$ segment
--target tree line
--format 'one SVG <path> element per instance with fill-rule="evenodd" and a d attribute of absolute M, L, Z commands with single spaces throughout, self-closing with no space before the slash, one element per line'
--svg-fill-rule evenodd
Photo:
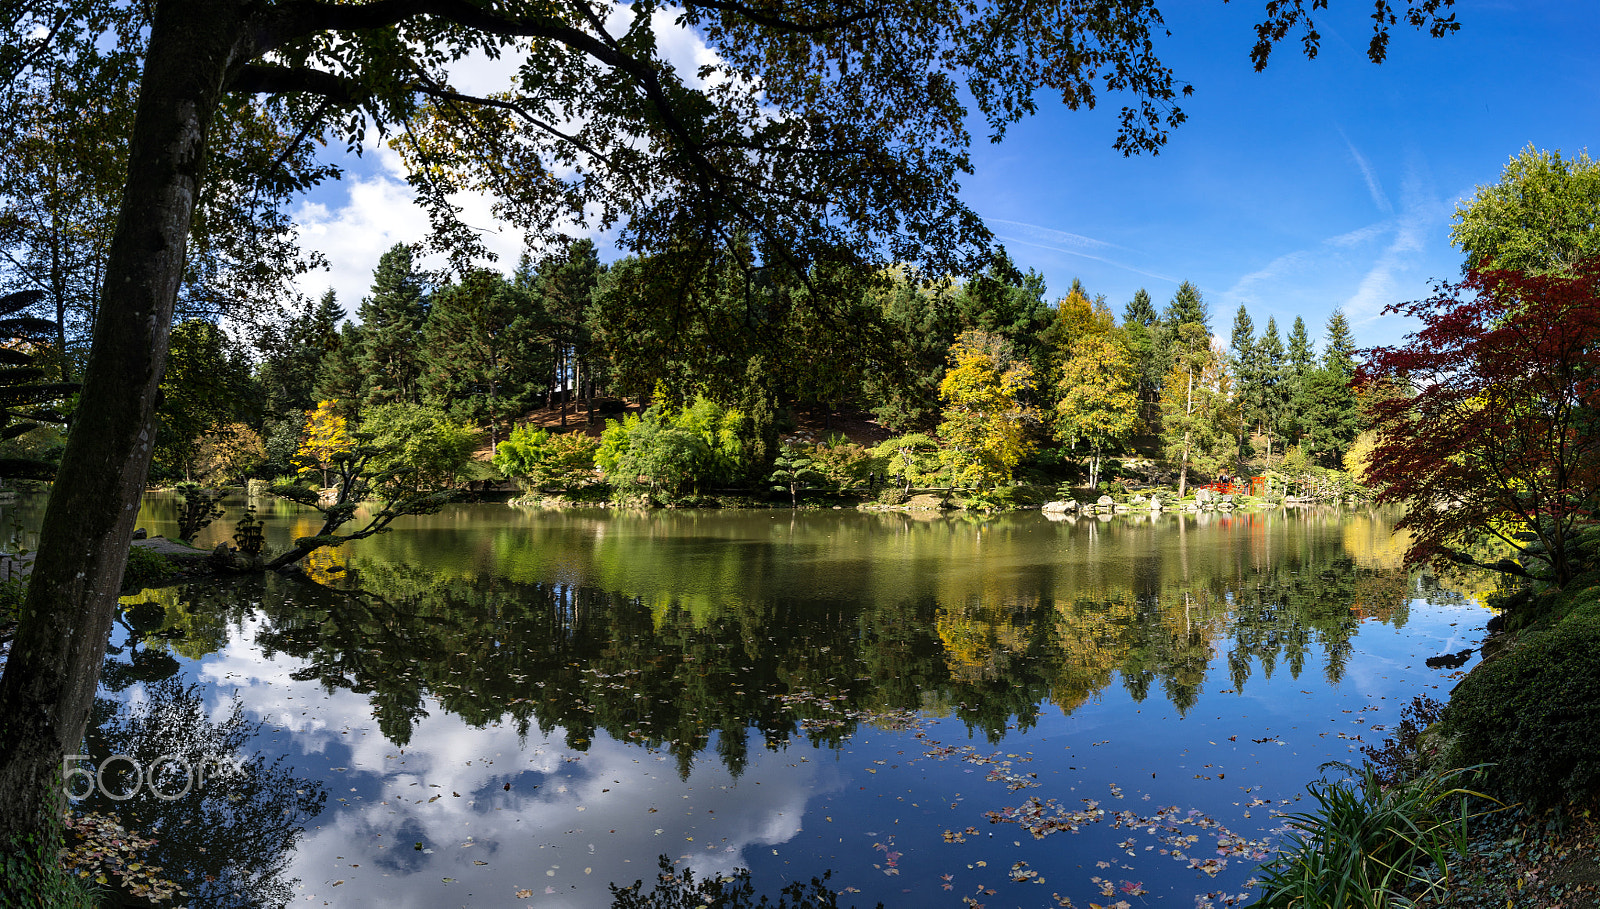
<path fill-rule="evenodd" d="M 1258 336 L 1246 307 L 1239 307 L 1227 349 L 1214 337 L 1211 313 L 1199 289 L 1185 281 L 1160 311 L 1141 289 L 1116 317 L 1104 295 L 1091 298 L 1078 281 L 1053 305 L 1037 272 L 1021 272 L 1001 249 L 978 275 L 931 278 L 906 265 L 848 278 L 758 269 L 758 281 L 741 280 L 751 263 L 737 252 L 682 290 L 716 321 L 733 322 L 741 311 L 759 310 L 784 333 L 772 354 L 665 342 L 671 326 L 650 317 L 657 264 L 634 256 L 602 264 L 592 242 L 582 241 L 537 262 L 526 255 L 508 277 L 483 268 L 443 281 L 421 269 L 415 249 L 399 244 L 384 253 L 351 321 L 331 291 L 252 324 L 191 318 L 174 325 L 154 460 L 157 476 L 229 485 L 249 477 L 290 478 L 306 470 L 329 486 L 329 452 L 315 442 L 319 406 L 356 428 L 382 434 L 401 406 L 482 435 L 501 471 L 534 486 L 569 486 L 597 467 L 620 491 L 670 495 L 713 486 L 857 489 L 873 474 L 909 486 L 944 485 L 981 493 L 1026 477 L 1100 484 L 1106 458 L 1144 453 L 1172 464 L 1169 478 L 1183 491 L 1193 475 L 1244 474 L 1282 465 L 1338 468 L 1365 424 L 1350 385 L 1356 354 L 1347 319 L 1337 310 L 1327 322 L 1319 354 L 1302 317 L 1295 317 L 1285 343 L 1272 316 Z M 872 450 L 844 451 L 838 443 L 792 450 L 778 443 L 792 407 L 831 412 L 847 407 L 869 412 L 896 437 Z M 802 317 L 793 297 L 821 293 L 843 297 L 872 338 L 848 364 L 832 351 L 810 346 L 831 335 Z M 598 445 L 518 427 L 531 408 L 559 409 L 561 426 L 590 427 L 618 414 L 627 399 L 654 404 L 641 415 L 610 419 Z M 47 455 L 55 434 L 42 429 L 12 447 Z M 454 483 L 492 477 L 462 458 Z"/>

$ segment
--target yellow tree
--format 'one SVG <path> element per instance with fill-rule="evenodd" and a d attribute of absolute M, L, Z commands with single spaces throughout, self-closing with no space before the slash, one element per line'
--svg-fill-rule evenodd
<path fill-rule="evenodd" d="M 1010 479 L 1014 466 L 1033 448 L 1027 425 L 1035 419 L 1033 411 L 1017 399 L 1030 385 L 1033 375 L 1029 365 L 1012 361 L 1009 342 L 983 332 L 970 331 L 962 334 L 950 350 L 950 367 L 939 386 L 944 408 L 939 434 L 945 445 L 940 458 L 951 468 L 954 486 L 986 490 Z"/>
<path fill-rule="evenodd" d="M 1061 396 L 1056 405 L 1055 438 L 1075 447 L 1080 440 L 1089 447 L 1091 455 L 1089 481 L 1091 488 L 1098 488 L 1102 449 L 1121 443 L 1133 434 L 1138 424 L 1138 402 L 1134 384 L 1134 364 L 1128 350 L 1108 333 L 1080 335 L 1073 343 L 1057 387 Z"/>
<path fill-rule="evenodd" d="M 257 433 L 242 423 L 233 423 L 213 430 L 201 438 L 196 452 L 197 474 L 203 482 L 221 486 L 237 482 L 241 476 L 261 464 L 267 456 L 263 441 Z"/>
<path fill-rule="evenodd" d="M 303 441 L 294 458 L 296 464 L 305 471 L 316 470 L 321 471 L 323 488 L 330 485 L 329 472 L 340 457 L 347 456 L 354 452 L 355 442 L 349 433 L 347 420 L 336 412 L 337 400 L 321 401 L 314 410 L 306 412 L 307 419 L 303 432 Z"/>

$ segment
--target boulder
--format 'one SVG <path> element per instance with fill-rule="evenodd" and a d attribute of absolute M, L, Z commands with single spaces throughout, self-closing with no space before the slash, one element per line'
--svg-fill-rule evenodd
<path fill-rule="evenodd" d="M 1214 496 L 1210 489 L 1201 488 L 1195 491 L 1195 500 L 1197 504 L 1204 504 L 1210 502 Z"/>
<path fill-rule="evenodd" d="M 1078 504 L 1075 500 L 1050 501 L 1044 505 L 1041 510 L 1047 514 L 1064 514 L 1077 512 Z"/>
<path fill-rule="evenodd" d="M 1114 500 L 1108 495 L 1101 495 L 1098 499 L 1096 503 L 1098 506 L 1105 507 L 1114 505 Z"/>

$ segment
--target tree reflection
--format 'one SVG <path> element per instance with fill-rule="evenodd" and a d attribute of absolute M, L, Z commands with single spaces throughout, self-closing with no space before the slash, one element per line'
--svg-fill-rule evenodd
<path fill-rule="evenodd" d="M 1284 666 L 1297 678 L 1315 653 L 1330 683 L 1340 680 L 1351 651 L 1350 639 L 1364 616 L 1403 622 L 1408 592 L 1405 575 L 1308 550 L 1288 555 L 1283 566 L 1179 581 L 1161 572 L 1136 573 L 1136 585 L 1058 601 L 1043 581 L 1036 592 L 942 602 L 930 595 L 859 600 L 771 598 L 724 602 L 653 600 L 569 584 L 519 583 L 491 575 L 430 572 L 412 565 L 367 561 L 338 581 L 349 589 L 270 577 L 246 597 L 260 598 L 268 618 L 256 642 L 270 653 L 281 651 L 305 661 L 294 677 L 365 694 L 382 733 L 404 746 L 431 700 L 477 727 L 507 721 L 520 731 L 563 729 L 570 747 L 584 749 L 598 733 L 671 753 L 682 775 L 709 749 L 736 775 L 746 766 L 752 734 L 772 750 L 799 734 L 815 745 L 836 746 L 864 720 L 901 711 L 924 710 L 961 719 L 972 733 L 997 742 L 1011 728 L 1028 727 L 1047 701 L 1068 713 L 1118 681 L 1139 702 L 1157 691 L 1183 713 L 1195 704 L 1214 656 L 1224 652 L 1233 689 L 1241 690 L 1257 667 L 1267 678 Z"/>
<path fill-rule="evenodd" d="M 74 805 L 77 813 L 97 812 L 118 817 L 124 826 L 157 840 L 145 861 L 165 868 L 164 876 L 181 884 L 192 896 L 188 904 L 211 907 L 283 907 L 292 899 L 292 883 L 283 874 L 306 821 L 320 811 L 327 795 L 323 784 L 294 776 L 281 757 L 271 761 L 246 749 L 261 725 L 245 719 L 237 701 L 217 720 L 208 715 L 200 687 L 172 678 L 144 679 L 143 696 L 125 707 L 100 698 L 87 742 L 84 766 L 100 772 L 94 789 Z M 133 661 L 119 662 L 125 675 L 138 665 L 137 654 L 152 652 L 135 648 Z M 122 758 L 106 761 L 111 755 L 127 755 L 146 775 L 136 781 L 134 764 Z"/>

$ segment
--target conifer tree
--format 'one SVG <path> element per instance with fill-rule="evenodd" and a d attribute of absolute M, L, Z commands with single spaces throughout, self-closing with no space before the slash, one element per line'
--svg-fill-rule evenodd
<path fill-rule="evenodd" d="M 1186 324 L 1198 324 L 1209 336 L 1210 332 L 1209 317 L 1209 309 L 1198 289 L 1186 280 L 1181 285 L 1163 313 L 1162 321 L 1171 326 Z"/>
<path fill-rule="evenodd" d="M 1336 308 L 1327 323 L 1322 362 L 1323 367 L 1337 372 L 1347 378 L 1353 376 L 1355 367 L 1354 359 L 1355 347 L 1348 321 L 1340 308 Z"/>
<path fill-rule="evenodd" d="M 1252 321 L 1245 306 L 1241 304 L 1236 314 L 1230 343 L 1229 356 L 1235 380 L 1236 399 L 1240 416 L 1237 444 L 1241 460 L 1246 455 L 1248 439 L 1252 431 L 1261 424 L 1266 403 L 1265 386 Z"/>
<path fill-rule="evenodd" d="M 561 395 L 561 425 L 565 426 L 571 400 L 575 397 L 590 398 L 585 392 L 585 383 L 590 380 L 595 351 L 594 334 L 589 318 L 592 295 L 604 270 L 592 240 L 584 239 L 570 244 L 564 255 L 545 260 L 536 272 L 534 293 L 551 335 L 552 393 Z"/>
<path fill-rule="evenodd" d="M 366 380 L 362 396 L 362 406 L 389 403 L 419 403 L 421 398 L 419 380 L 421 368 L 419 351 L 429 307 L 423 277 L 414 267 L 412 249 L 404 244 L 396 244 L 381 257 L 374 275 L 371 295 L 363 300 L 359 311 L 363 329 L 363 345 L 358 361 Z"/>
<path fill-rule="evenodd" d="M 1256 361 L 1262 388 L 1258 430 L 1267 444 L 1264 453 L 1269 463 L 1275 447 L 1274 441 L 1284 438 L 1290 421 L 1288 364 L 1284 347 L 1274 317 L 1269 317 L 1268 323 L 1256 345 Z"/>
<path fill-rule="evenodd" d="M 539 317 L 530 300 L 497 274 L 487 270 L 476 270 L 433 294 L 425 335 L 422 382 L 428 402 L 456 419 L 488 424 L 491 443 L 497 443 L 502 435 L 500 428 L 527 410 L 549 374 L 548 359 Z"/>
<path fill-rule="evenodd" d="M 262 359 L 256 375 L 262 389 L 266 420 L 270 422 L 292 416 L 297 424 L 304 411 L 312 408 L 317 402 L 315 392 L 324 357 L 339 344 L 339 326 L 346 315 L 337 303 L 334 291 L 330 289 L 315 303 L 307 300 L 281 324 L 272 324 L 261 328 L 254 343 Z"/>
<path fill-rule="evenodd" d="M 363 372 L 362 357 L 365 350 L 365 328 L 347 321 L 342 324 L 331 346 L 323 356 L 313 388 L 313 398 L 318 401 L 332 400 L 341 415 L 348 419 L 354 417 L 359 409 L 355 406 L 366 384 L 366 378 Z"/>
<path fill-rule="evenodd" d="M 1308 402 L 1307 391 L 1310 376 L 1316 367 L 1316 355 L 1303 319 L 1297 315 L 1288 338 L 1286 388 L 1289 413 L 1285 425 L 1288 440 L 1296 441 L 1302 437 L 1307 428 L 1303 415 Z"/>
<path fill-rule="evenodd" d="M 1344 455 L 1362 428 L 1360 408 L 1350 384 L 1355 375 L 1354 344 L 1346 317 L 1337 308 L 1327 323 L 1322 363 L 1308 373 L 1305 381 L 1301 414 L 1303 420 L 1302 449 L 1321 466 L 1337 468 L 1342 465 Z"/>
<path fill-rule="evenodd" d="M 1162 375 L 1156 355 L 1156 333 L 1157 315 L 1147 291 L 1141 287 L 1125 308 L 1122 325 L 1130 355 L 1134 363 L 1134 375 L 1137 394 L 1141 403 L 1141 416 L 1150 424 L 1156 423 L 1155 409 Z"/>
<path fill-rule="evenodd" d="M 1128 327 L 1137 324 L 1149 328 L 1155 323 L 1157 316 L 1148 293 L 1144 288 L 1140 288 L 1125 308 L 1124 317 L 1124 326 Z"/>

